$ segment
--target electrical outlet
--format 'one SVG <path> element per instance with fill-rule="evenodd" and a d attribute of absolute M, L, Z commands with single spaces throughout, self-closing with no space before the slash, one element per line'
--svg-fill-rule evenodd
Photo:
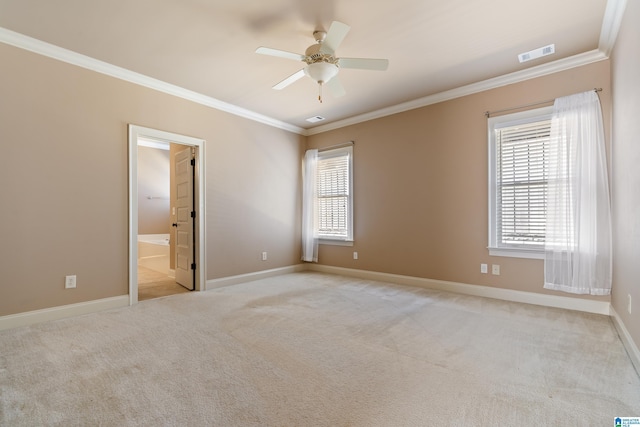
<path fill-rule="evenodd" d="M 487 274 L 488 272 L 488 265 L 483 263 L 482 262 L 480 270 L 482 274 Z"/>
<path fill-rule="evenodd" d="M 629 315 L 630 314 L 632 314 L 632 298 L 630 294 L 628 294 L 628 307 L 627 307 Z"/>
<path fill-rule="evenodd" d="M 267 252 L 265 251 L 266 252 L 262 252 L 262 261 L 266 261 L 267 259 Z"/>
<path fill-rule="evenodd" d="M 495 275 L 500 275 L 500 265 L 494 264 L 492 266 L 492 274 Z"/>
<path fill-rule="evenodd" d="M 65 278 L 65 288 L 68 289 L 76 288 L 76 275 L 67 275 Z"/>
<path fill-rule="evenodd" d="M 354 251 L 353 254 L 353 258 L 354 260 L 358 260 L 358 252 Z"/>

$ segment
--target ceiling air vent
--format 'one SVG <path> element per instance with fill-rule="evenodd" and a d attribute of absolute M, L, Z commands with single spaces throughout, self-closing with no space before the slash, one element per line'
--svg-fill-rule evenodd
<path fill-rule="evenodd" d="M 313 123 L 319 122 L 325 120 L 325 118 L 321 116 L 312 116 L 314 117 L 307 118 L 306 121 Z"/>
<path fill-rule="evenodd" d="M 526 52 L 518 55 L 519 62 L 521 63 L 525 62 L 545 56 L 555 53 L 555 44 L 551 44 L 528 52 Z"/>

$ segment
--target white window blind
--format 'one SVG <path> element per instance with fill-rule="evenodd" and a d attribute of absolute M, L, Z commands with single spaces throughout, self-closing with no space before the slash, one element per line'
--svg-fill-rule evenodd
<path fill-rule="evenodd" d="M 545 236 L 547 179 L 545 171 L 550 149 L 550 135 L 551 119 L 548 114 L 534 113 L 526 113 L 524 119 L 520 113 L 490 120 L 490 162 L 491 166 L 490 189 L 490 236 L 489 249 L 524 250 L 518 256 L 526 256 L 527 251 L 535 251 L 541 254 L 544 249 Z M 502 253 L 497 255 L 510 255 Z"/>
<path fill-rule="evenodd" d="M 547 184 L 545 176 L 545 157 L 548 153 L 550 134 L 550 119 L 545 121 L 505 128 L 496 130 L 497 149 L 498 157 L 497 179 L 498 185 L 497 210 L 500 214 L 497 219 L 501 237 L 499 244 L 504 245 L 544 245 L 546 208 L 545 207 L 545 197 Z"/>
<path fill-rule="evenodd" d="M 351 157 L 352 151 L 351 147 L 343 148 L 320 152 L 318 158 L 317 178 L 318 218 L 318 236 L 322 239 L 345 240 L 352 240 L 351 164 Z"/>

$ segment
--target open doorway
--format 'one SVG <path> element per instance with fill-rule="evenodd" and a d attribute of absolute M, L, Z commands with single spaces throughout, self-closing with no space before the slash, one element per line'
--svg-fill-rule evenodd
<path fill-rule="evenodd" d="M 182 193 L 190 212 L 194 211 L 193 204 L 193 166 L 189 164 L 185 167 L 182 163 L 191 162 L 193 155 L 194 147 L 139 137 L 138 142 L 138 291 L 139 301 L 185 292 L 193 290 L 193 270 L 180 270 L 180 279 L 176 279 L 176 243 L 178 239 L 177 209 L 176 196 L 177 192 L 176 159 L 180 156 L 181 181 L 186 181 Z M 193 225 L 186 227 L 181 224 L 181 228 L 191 231 L 183 240 L 190 244 L 187 249 L 193 259 Z M 185 173 L 189 175 L 186 179 L 182 177 Z"/>
<path fill-rule="evenodd" d="M 130 304 L 134 304 L 141 300 L 182 292 L 205 289 L 204 222 L 204 140 L 138 126 L 130 125 L 129 130 L 129 282 Z"/>

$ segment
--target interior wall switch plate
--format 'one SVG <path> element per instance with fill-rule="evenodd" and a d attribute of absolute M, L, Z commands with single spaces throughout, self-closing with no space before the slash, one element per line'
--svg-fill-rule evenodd
<path fill-rule="evenodd" d="M 492 267 L 492 274 L 495 275 L 500 275 L 500 265 L 493 264 Z"/>
<path fill-rule="evenodd" d="M 65 277 L 65 288 L 68 289 L 76 288 L 76 275 L 69 275 Z"/>
<path fill-rule="evenodd" d="M 358 252 L 355 252 L 354 250 L 353 254 L 353 258 L 354 260 L 358 260 Z"/>
<path fill-rule="evenodd" d="M 262 252 L 262 261 L 266 261 L 267 259 L 267 252 Z"/>
<path fill-rule="evenodd" d="M 487 274 L 488 272 L 488 265 L 483 263 L 482 262 L 480 270 L 482 274 Z"/>

